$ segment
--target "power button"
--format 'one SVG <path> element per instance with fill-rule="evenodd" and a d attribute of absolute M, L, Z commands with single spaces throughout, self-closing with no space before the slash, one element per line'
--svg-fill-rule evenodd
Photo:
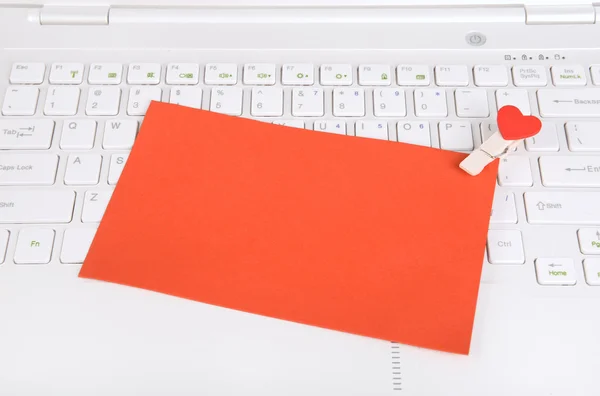
<path fill-rule="evenodd" d="M 481 46 L 485 44 L 487 39 L 486 40 L 486 36 L 479 32 L 469 32 L 466 36 L 466 41 L 469 45 L 474 46 Z"/>

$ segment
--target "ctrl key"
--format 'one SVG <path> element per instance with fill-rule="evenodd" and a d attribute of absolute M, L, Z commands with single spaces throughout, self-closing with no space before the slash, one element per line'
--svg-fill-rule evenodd
<path fill-rule="evenodd" d="M 522 239 L 521 232 L 517 230 L 489 230 L 488 232 L 487 247 L 488 259 L 491 264 L 522 264 L 525 262 L 525 258 Z"/>
<path fill-rule="evenodd" d="M 574 264 L 572 259 L 564 258 L 539 258 L 535 260 L 536 273 L 538 282 L 541 285 L 575 285 L 576 283 Z"/>

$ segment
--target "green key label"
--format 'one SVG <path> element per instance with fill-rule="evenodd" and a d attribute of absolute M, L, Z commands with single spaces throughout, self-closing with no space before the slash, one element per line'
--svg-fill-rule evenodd
<path fill-rule="evenodd" d="M 565 277 L 567 276 L 567 272 L 566 271 L 562 271 L 550 270 L 549 273 L 549 275 L 559 277 Z"/>
<path fill-rule="evenodd" d="M 115 78 L 117 77 L 117 73 L 115 72 L 110 72 L 112 73 L 108 73 L 108 78 Z"/>

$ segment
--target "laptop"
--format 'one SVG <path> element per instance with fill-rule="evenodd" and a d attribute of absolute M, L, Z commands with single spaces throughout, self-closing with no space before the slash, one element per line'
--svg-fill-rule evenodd
<path fill-rule="evenodd" d="M 204 0 L 0 1 L 0 396 L 117 396 L 144 395 L 377 396 L 466 395 L 508 396 L 591 396 L 600 394 L 600 61 L 598 7 L 585 0 Z M 76 277 L 151 100 L 158 100 L 327 133 L 339 133 L 469 153 L 496 130 L 497 109 L 509 103 L 543 120 L 541 134 L 520 144 L 514 153 L 501 161 L 492 212 L 470 355 L 455 355 L 253 315 L 131 288 Z M 441 235 L 431 242 L 431 249 L 449 249 Z M 155 229 L 168 241 L 169 231 Z"/>

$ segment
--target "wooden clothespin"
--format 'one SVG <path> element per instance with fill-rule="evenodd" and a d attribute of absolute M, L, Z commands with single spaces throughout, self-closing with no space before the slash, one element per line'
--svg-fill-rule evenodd
<path fill-rule="evenodd" d="M 494 133 L 491 137 L 484 141 L 480 147 L 479 147 L 460 163 L 460 168 L 464 170 L 472 176 L 476 176 L 491 162 L 506 155 L 524 139 L 534 136 L 541 130 L 542 124 L 538 117 L 532 116 L 524 116 L 518 108 L 513 106 L 504 106 L 498 111 L 497 122 L 499 131 Z"/>

